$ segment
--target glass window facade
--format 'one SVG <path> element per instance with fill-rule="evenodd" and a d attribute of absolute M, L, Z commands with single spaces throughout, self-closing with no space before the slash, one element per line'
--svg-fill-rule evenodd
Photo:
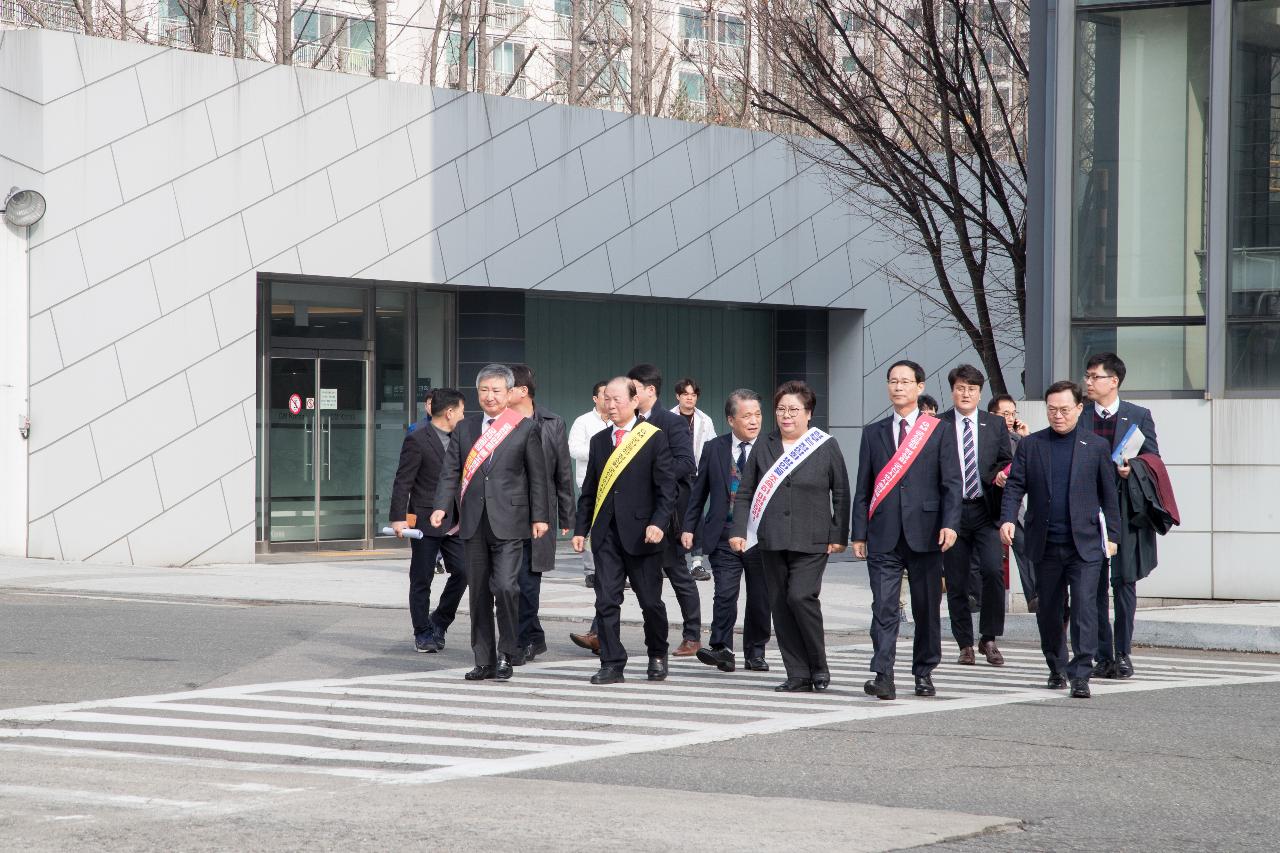
<path fill-rule="evenodd" d="M 1280 269 L 1280 0 L 1258 0 L 1234 3 L 1231 64 L 1231 128 L 1229 232 L 1230 256 L 1228 267 L 1226 386 L 1230 389 L 1253 390 L 1280 390 Z"/>
<path fill-rule="evenodd" d="M 1073 370 L 1093 351 L 1115 349 L 1131 366 L 1126 390 L 1188 391 L 1205 388 L 1207 142 L 1209 129 L 1210 13 L 1208 3 L 1116 9 L 1083 8 L 1076 19 L 1072 217 L 1072 282 L 1070 298 Z"/>

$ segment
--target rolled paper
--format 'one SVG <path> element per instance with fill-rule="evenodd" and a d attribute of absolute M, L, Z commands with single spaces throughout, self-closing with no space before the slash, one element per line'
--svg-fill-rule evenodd
<path fill-rule="evenodd" d="M 423 531 L 413 528 L 406 528 L 403 533 L 404 537 L 412 539 L 421 539 L 424 535 Z M 383 527 L 381 531 L 383 535 L 393 536 L 397 535 L 393 527 Z"/>

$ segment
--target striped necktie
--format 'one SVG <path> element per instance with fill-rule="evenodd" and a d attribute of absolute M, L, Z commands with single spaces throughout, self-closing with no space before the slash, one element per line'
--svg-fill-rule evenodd
<path fill-rule="evenodd" d="M 963 448 L 964 470 L 964 499 L 968 500 L 975 499 L 981 496 L 980 485 L 977 470 L 976 449 L 973 429 L 970 418 L 966 417 L 963 419 Z"/>

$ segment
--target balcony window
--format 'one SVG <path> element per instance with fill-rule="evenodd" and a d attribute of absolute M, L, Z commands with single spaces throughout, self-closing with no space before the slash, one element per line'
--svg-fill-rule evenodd
<path fill-rule="evenodd" d="M 679 79 L 680 91 L 689 102 L 695 104 L 704 104 L 706 100 L 706 80 L 701 74 L 681 71 Z"/>
<path fill-rule="evenodd" d="M 680 7 L 678 12 L 679 20 L 679 33 L 681 39 L 706 40 L 705 21 L 703 13 L 697 9 L 686 7 Z"/>

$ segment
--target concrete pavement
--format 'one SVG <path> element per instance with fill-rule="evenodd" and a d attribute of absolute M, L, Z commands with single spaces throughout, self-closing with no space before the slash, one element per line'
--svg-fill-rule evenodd
<path fill-rule="evenodd" d="M 80 594 L 336 604 L 407 609 L 407 553 L 371 558 L 229 564 L 182 568 L 125 566 L 0 557 L 0 589 Z M 1139 609 L 1134 637 L 1139 644 L 1166 647 L 1280 653 L 1280 602 L 1206 602 L 1194 604 Z M 863 565 L 841 554 L 828 568 L 821 597 L 827 631 L 834 633 L 862 633 L 868 631 L 871 597 Z M 580 558 L 564 548 L 555 571 L 543 576 L 542 619 L 586 625 L 593 616 L 593 592 L 582 585 Z M 1005 638 L 1033 642 L 1038 637 L 1033 615 L 1012 613 L 1007 617 Z M 710 623 L 712 584 L 700 584 L 704 630 Z M 630 595 L 623 606 L 623 621 L 639 625 L 641 613 Z M 678 606 L 668 584 L 663 587 L 673 624 L 678 624 Z M 910 636 L 911 626 L 906 624 L 902 635 Z"/>

